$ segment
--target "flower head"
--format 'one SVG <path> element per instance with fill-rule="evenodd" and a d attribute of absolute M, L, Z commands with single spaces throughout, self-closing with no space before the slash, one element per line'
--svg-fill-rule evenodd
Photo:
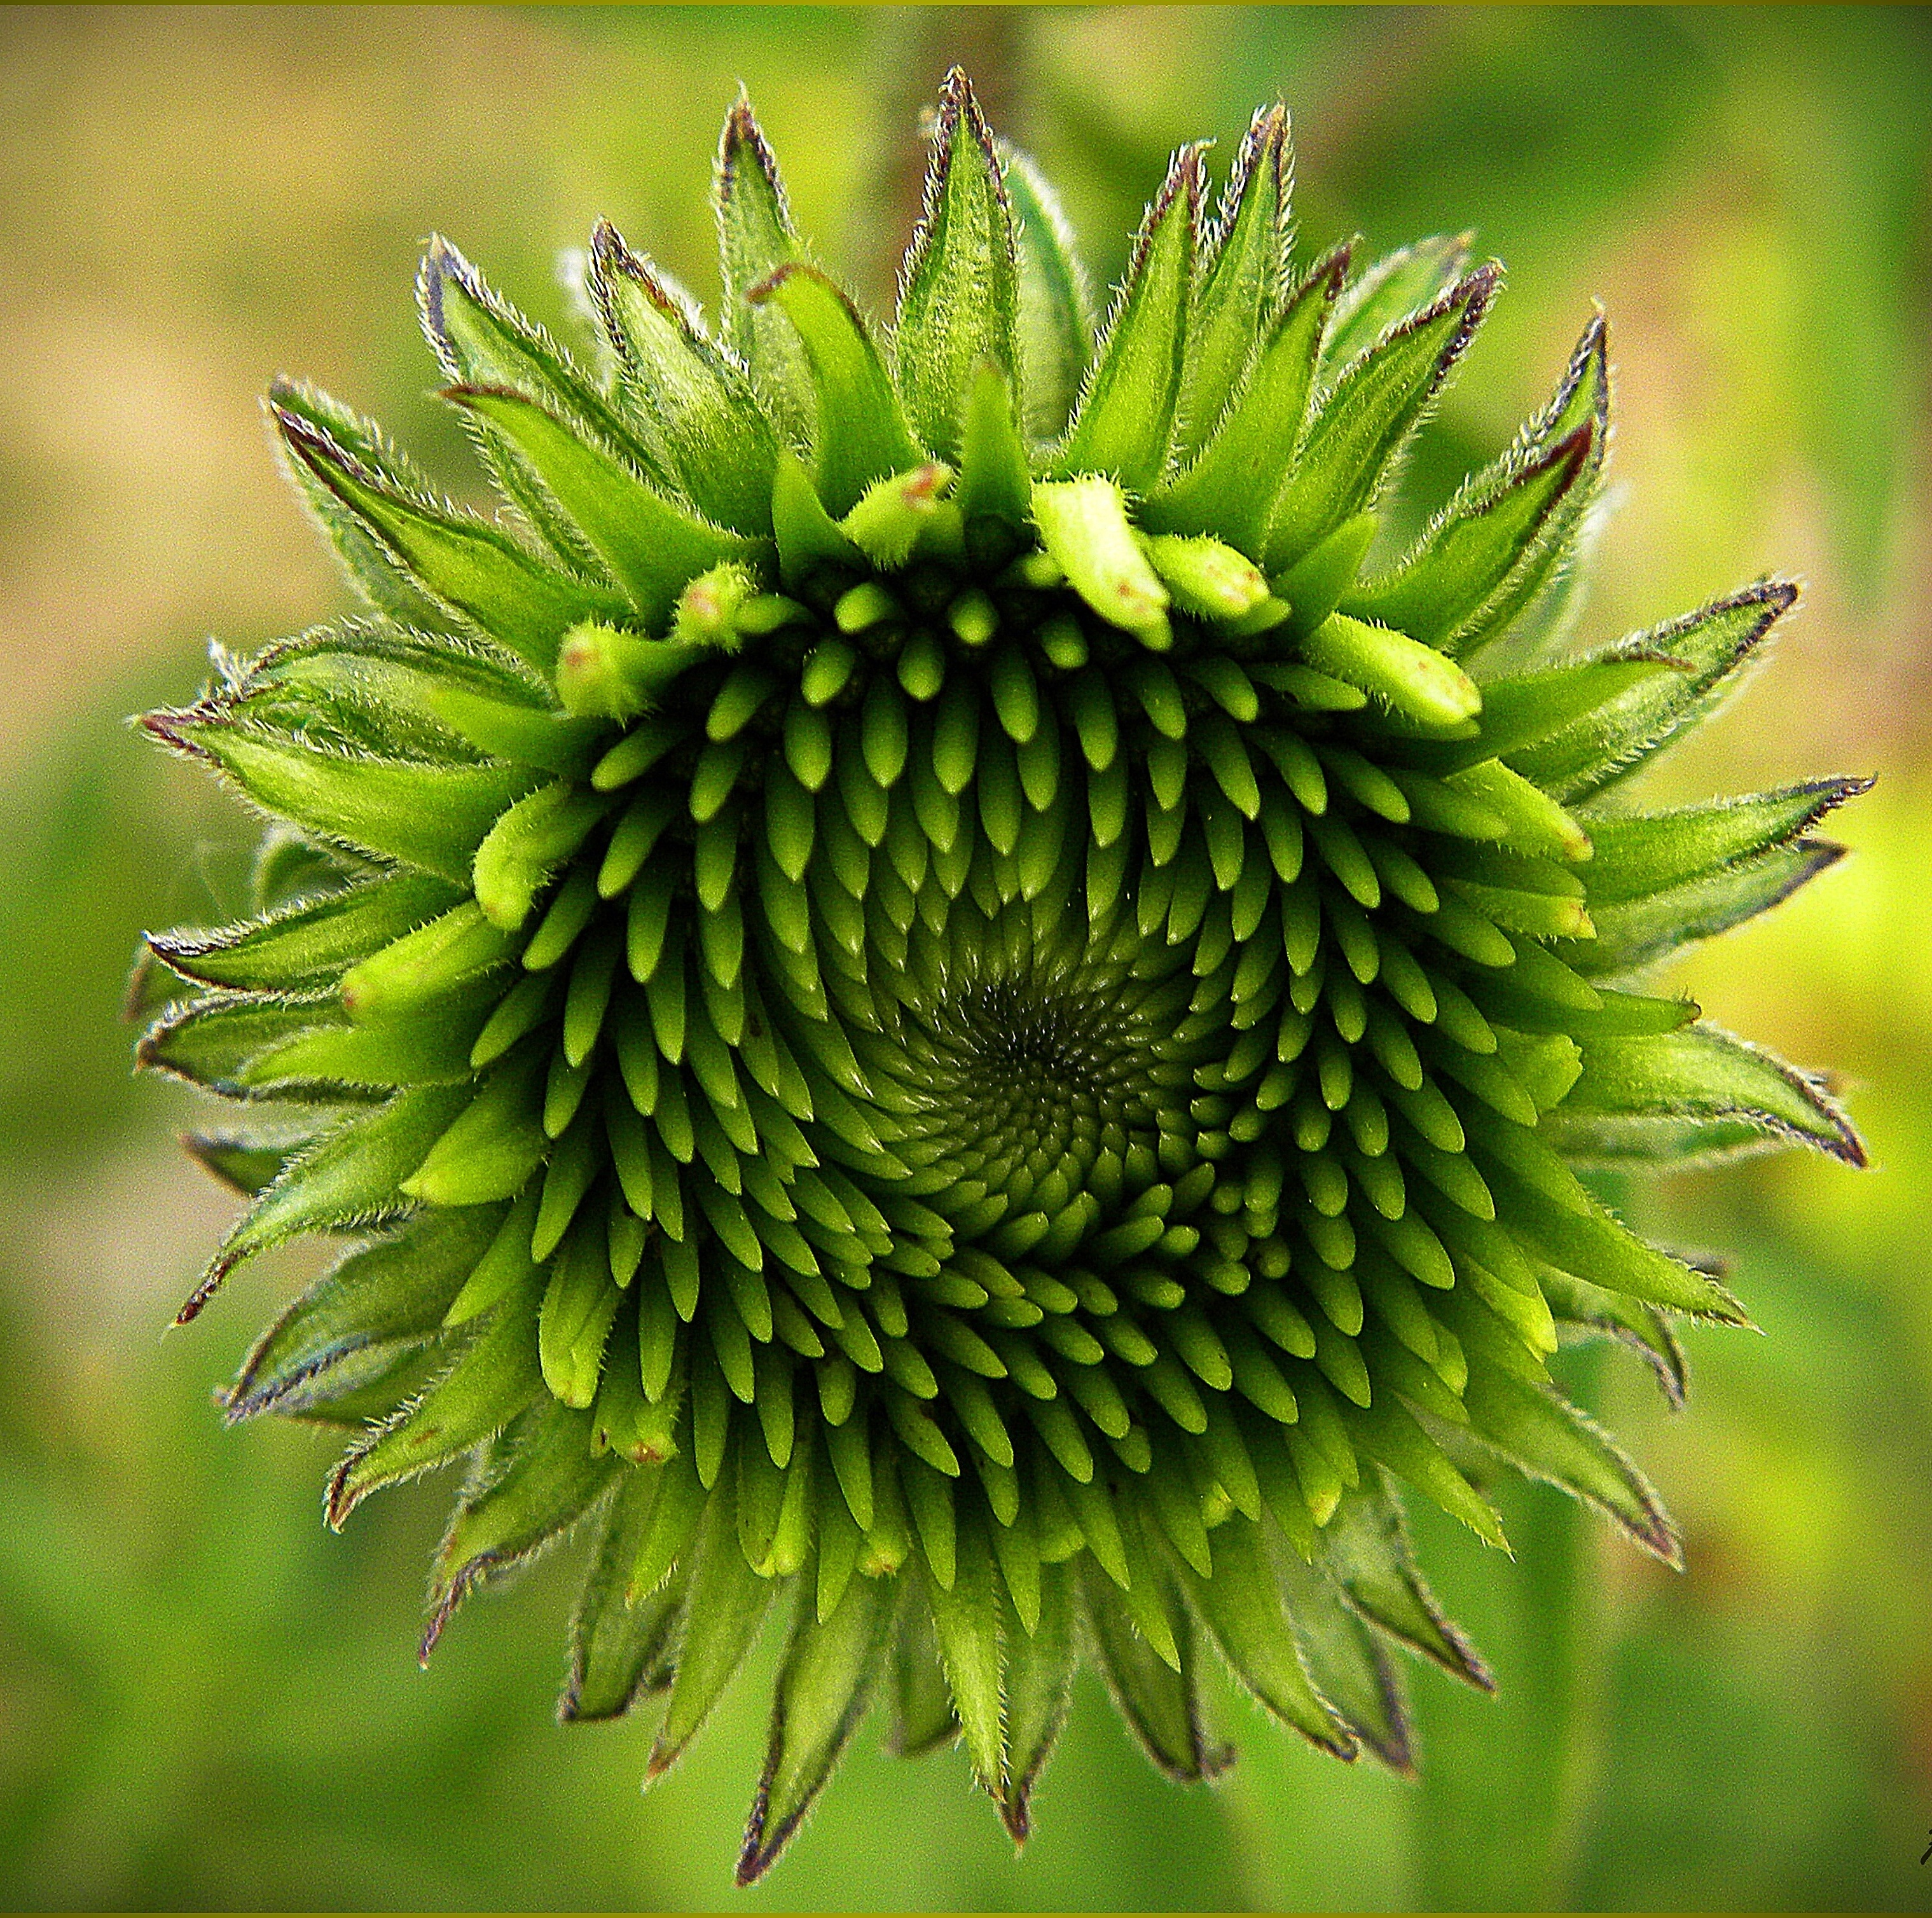
<path fill-rule="evenodd" d="M 1672 1319 L 1744 1320 L 1715 1278 L 1634 1236 L 1576 1174 L 1801 1141 L 1856 1163 L 1856 1136 L 1819 1085 L 1641 983 L 1671 953 L 1773 905 L 1837 855 L 1809 830 L 1860 782 L 1842 779 L 1659 813 L 1629 809 L 1624 782 L 1720 701 L 1793 593 L 1766 582 L 1619 645 L 1580 653 L 1562 638 L 1609 419 L 1604 323 L 1592 319 L 1548 404 L 1399 557 L 1377 558 L 1378 517 L 1399 458 L 1496 295 L 1501 270 L 1436 239 L 1352 275 L 1348 249 L 1294 263 L 1285 116 L 1258 114 L 1211 215 L 1198 147 L 1178 155 L 1098 333 L 1063 218 L 1031 164 L 997 146 L 954 74 L 887 344 L 800 242 L 749 107 L 727 121 L 716 180 L 724 285 L 717 325 L 605 224 L 590 251 L 596 358 L 576 360 L 438 241 L 420 281 L 425 330 L 505 512 L 489 521 L 446 505 L 374 426 L 308 388 L 278 383 L 268 404 L 287 464 L 368 608 L 271 649 L 148 729 L 218 771 L 270 819 L 255 919 L 150 941 L 179 992 L 141 1055 L 242 1102 L 238 1127 L 196 1149 L 251 1198 L 181 1318 L 262 1251 L 305 1233 L 350 1233 L 352 1247 L 261 1339 L 226 1398 L 233 1418 L 272 1409 L 356 1431 L 328 1487 L 333 1524 L 382 1484 L 460 1463 L 464 1487 L 436 1564 L 424 1655 L 470 1589 L 577 1529 L 590 1535 L 562 1715 L 659 1714 L 654 1774 L 684 1750 L 776 1603 L 790 1633 L 740 1876 L 761 1872 L 806 1811 L 890 1668 L 902 1750 L 956 1736 L 1017 1838 L 1084 1656 L 1159 1765 L 1194 1779 L 1223 1762 L 1196 1705 L 1197 1663 L 1210 1643 L 1270 1713 L 1335 1754 L 1408 1763 L 1394 1643 L 1484 1685 L 1481 1661 L 1433 1604 L 1405 1540 L 1397 1483 L 1504 1543 L 1478 1479 L 1499 1461 L 1571 1489 L 1673 1562 L 1671 1524 L 1635 1466 L 1551 1385 L 1545 1363 L 1565 1333 L 1618 1335 L 1679 1388 Z"/>

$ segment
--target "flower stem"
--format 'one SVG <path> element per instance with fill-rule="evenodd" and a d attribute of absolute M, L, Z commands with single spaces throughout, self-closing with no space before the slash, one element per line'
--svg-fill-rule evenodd
<path fill-rule="evenodd" d="M 1498 1687 L 1493 1699 L 1427 1681 L 1416 1688 L 1423 1773 L 1415 1805 L 1417 1901 L 1422 1909 L 1556 1910 L 1570 1907 L 1583 1823 L 1600 1743 L 1600 1678 L 1606 1634 L 1600 1584 L 1592 1572 L 1597 1521 L 1577 1502 L 1550 1487 L 1495 1487 L 1518 1559 L 1514 1575 L 1496 1578 L 1466 1550 L 1444 1554 L 1462 1577 L 1442 1594 L 1494 1667 Z M 1585 1410 L 1593 1411 L 1603 1350 L 1594 1344 L 1563 1355 L 1564 1394 Z"/>

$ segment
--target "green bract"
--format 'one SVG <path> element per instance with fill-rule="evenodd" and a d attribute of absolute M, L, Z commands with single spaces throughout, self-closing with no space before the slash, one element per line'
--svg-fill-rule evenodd
<path fill-rule="evenodd" d="M 718 326 L 604 225 L 590 252 L 592 357 L 578 362 L 436 242 L 420 282 L 429 339 L 506 512 L 488 521 L 446 505 L 374 427 L 309 389 L 278 384 L 269 404 L 290 475 L 338 546 L 368 611 L 277 646 L 148 729 L 218 770 L 272 820 L 255 920 L 151 941 L 179 990 L 141 1058 L 241 1101 L 242 1122 L 196 1149 L 252 1199 L 181 1316 L 257 1253 L 303 1233 L 348 1232 L 354 1245 L 262 1337 L 226 1400 L 356 1430 L 328 1492 L 333 1523 L 380 1485 L 460 1460 L 464 1486 L 436 1565 L 425 1653 L 466 1591 L 580 1525 L 588 1553 L 562 1715 L 659 1713 L 656 1773 L 693 1736 L 776 1602 L 790 1637 L 740 1875 L 755 1877 L 784 1843 L 881 1688 L 908 1753 L 956 1737 L 1016 1837 L 1084 1656 L 1162 1768 L 1196 1779 L 1222 1762 L 1196 1706 L 1204 1643 L 1286 1724 L 1334 1753 L 1408 1762 L 1393 1641 L 1483 1685 L 1484 1667 L 1432 1603 L 1405 1543 L 1397 1481 L 1504 1543 L 1479 1483 L 1501 1462 L 1569 1487 L 1674 1562 L 1672 1527 L 1643 1478 L 1545 1374 L 1565 1334 L 1624 1337 L 1678 1391 L 1673 1318 L 1743 1322 L 1713 1278 L 1632 1235 L 1575 1174 L 1802 1142 L 1857 1162 L 1856 1136 L 1816 1083 L 1640 983 L 1652 964 L 1778 902 L 1837 855 L 1809 830 L 1861 782 L 1844 779 L 1658 814 L 1629 810 L 1624 782 L 1722 699 L 1793 593 L 1766 582 L 1606 650 L 1564 650 L 1572 560 L 1604 460 L 1608 400 L 1603 322 L 1592 320 L 1548 405 L 1396 561 L 1370 560 L 1390 476 L 1498 290 L 1499 269 L 1432 240 L 1351 278 L 1348 251 L 1292 264 L 1285 116 L 1258 114 L 1211 218 L 1197 149 L 1178 156 L 1098 334 L 1055 203 L 1028 162 L 1000 155 L 958 74 L 947 82 L 923 215 L 885 342 L 800 242 L 749 107 L 728 120 L 716 180 L 724 282 Z"/>

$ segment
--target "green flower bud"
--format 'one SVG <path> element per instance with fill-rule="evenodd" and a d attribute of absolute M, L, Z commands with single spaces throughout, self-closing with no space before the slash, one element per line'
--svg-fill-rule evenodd
<path fill-rule="evenodd" d="M 1016 1838 L 1084 1655 L 1163 1770 L 1199 1780 L 1226 1762 L 1195 1697 L 1204 1635 L 1275 1718 L 1328 1751 L 1410 1762 L 1395 1643 L 1481 1686 L 1487 1671 L 1430 1598 L 1406 1541 L 1400 1487 L 1504 1543 L 1469 1468 L 1504 1463 L 1569 1488 L 1674 1563 L 1671 1523 L 1635 1466 L 1551 1385 L 1545 1364 L 1564 1334 L 1614 1333 L 1679 1388 L 1675 1318 L 1748 1322 L 1720 1284 L 1628 1229 L 1577 1172 L 1712 1160 L 1790 1141 L 1862 1162 L 1856 1135 L 1820 1085 L 1648 986 L 1659 961 L 1775 903 L 1838 856 L 1813 830 L 1856 779 L 1646 814 L 1623 784 L 1720 702 L 1793 590 L 1766 583 L 1595 654 L 1556 653 L 1556 610 L 1607 446 L 1605 327 L 1592 319 L 1550 402 L 1398 558 L 1370 563 L 1390 477 L 1498 284 L 1460 240 L 1424 242 L 1349 281 L 1346 250 L 1295 269 L 1285 114 L 1258 114 L 1214 217 L 1204 213 L 1201 150 L 1178 155 L 1099 332 L 1050 190 L 994 140 L 952 74 L 889 348 L 800 242 L 749 106 L 727 121 L 716 188 L 725 281 L 716 329 L 606 224 L 591 247 L 596 375 L 434 242 L 421 281 L 424 323 L 457 406 L 519 530 L 447 506 L 369 424 L 305 388 L 270 394 L 286 463 L 369 611 L 282 644 L 148 729 L 215 770 L 273 821 L 254 919 L 150 940 L 182 986 L 140 1058 L 239 1102 L 242 1123 L 194 1149 L 250 1199 L 181 1317 L 262 1250 L 316 1232 L 352 1243 L 256 1345 L 226 1403 L 347 1427 L 330 1522 L 384 1484 L 462 1461 L 464 1485 L 434 1572 L 425 1656 L 468 1592 L 568 1532 L 587 1546 L 562 1715 L 658 1715 L 652 1775 L 687 1747 L 775 1606 L 789 1634 L 740 1877 L 771 1863 L 891 1673 L 903 1751 L 953 1738 Z"/>

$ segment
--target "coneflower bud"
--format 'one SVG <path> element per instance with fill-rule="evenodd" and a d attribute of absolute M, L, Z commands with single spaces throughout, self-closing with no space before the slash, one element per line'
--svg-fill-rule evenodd
<path fill-rule="evenodd" d="M 1546 407 L 1392 563 L 1368 565 L 1391 474 L 1500 284 L 1458 242 L 1426 242 L 1350 281 L 1346 250 L 1294 266 L 1285 115 L 1258 114 L 1212 218 L 1198 148 L 1178 155 L 1097 333 L 1063 218 L 1031 165 L 995 147 L 958 74 L 949 77 L 889 344 L 807 254 L 748 105 L 727 120 L 716 184 L 725 285 L 718 329 L 604 225 L 588 281 L 608 376 L 586 370 L 437 241 L 420 283 L 429 340 L 507 513 L 485 521 L 446 505 L 374 427 L 307 388 L 278 384 L 268 405 L 290 475 L 336 544 L 368 611 L 277 646 L 151 731 L 215 767 L 311 857 L 265 860 L 259 917 L 150 941 L 182 988 L 141 1058 L 243 1102 L 238 1129 L 198 1148 L 251 1198 L 180 1317 L 258 1253 L 306 1233 L 350 1234 L 351 1250 L 265 1334 L 227 1395 L 231 1418 L 273 1409 L 356 1431 L 327 1492 L 332 1524 L 381 1485 L 460 1462 L 465 1485 L 436 1562 L 424 1655 L 467 1591 L 580 1524 L 591 1535 L 562 1715 L 657 1713 L 653 1775 L 685 1749 L 776 1602 L 790 1633 L 740 1878 L 770 1864 L 892 1672 L 902 1750 L 957 1736 L 1016 1838 L 1084 1655 L 1162 1768 L 1196 1779 L 1220 1763 L 1194 1696 L 1204 1640 L 1282 1722 L 1334 1753 L 1408 1761 L 1393 1642 L 1486 1686 L 1483 1664 L 1432 1603 L 1405 1541 L 1399 1483 L 1504 1542 L 1465 1463 L 1500 1460 L 1589 1499 L 1666 1561 L 1678 1547 L 1655 1494 L 1545 1371 L 1564 1334 L 1615 1333 L 1678 1389 L 1674 1318 L 1744 1321 L 1719 1283 L 1628 1231 L 1576 1175 L 1801 1142 L 1858 1163 L 1856 1136 L 1818 1084 L 1643 985 L 1658 962 L 1777 902 L 1838 855 L 1810 830 L 1862 782 L 1844 779 L 1658 813 L 1628 809 L 1624 782 L 1719 703 L 1793 592 L 1768 582 L 1596 653 L 1558 650 L 1568 571 L 1606 452 L 1604 323 L 1593 318 Z"/>

